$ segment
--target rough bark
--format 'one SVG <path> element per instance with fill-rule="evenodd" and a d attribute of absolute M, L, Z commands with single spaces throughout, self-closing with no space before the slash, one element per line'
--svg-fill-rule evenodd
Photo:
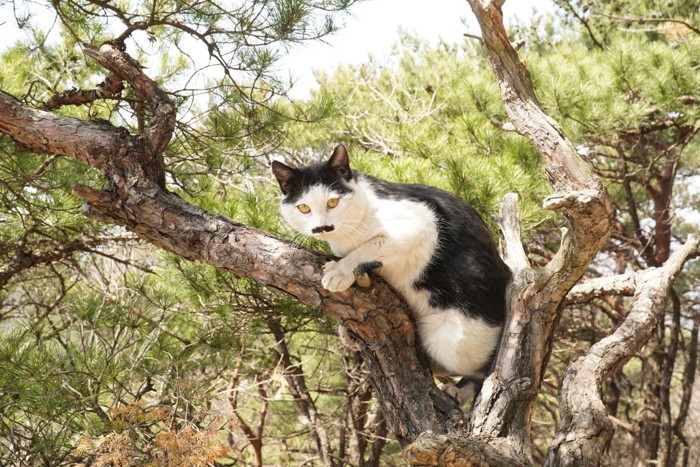
<path fill-rule="evenodd" d="M 687 260 L 697 254 L 700 238 L 691 235 L 685 244 L 661 267 L 640 271 L 634 275 L 635 291 L 631 308 L 620 325 L 609 335 L 592 346 L 587 353 L 570 365 L 564 376 L 560 391 L 560 409 L 562 424 L 550 448 L 546 466 L 594 466 L 599 464 L 613 433 L 613 428 L 602 400 L 601 383 L 615 372 L 619 371 L 630 358 L 637 353 L 650 337 L 659 319 L 664 315 L 665 303 L 669 288 Z"/>
<path fill-rule="evenodd" d="M 530 440 L 530 422 L 534 405 L 548 360 L 554 328 L 560 316 L 562 303 L 569 290 L 581 277 L 611 233 L 612 208 L 607 192 L 587 161 L 581 158 L 557 124 L 541 109 L 528 71 L 507 37 L 503 23 L 501 8 L 503 1 L 468 0 L 482 31 L 482 41 L 498 82 L 507 113 L 516 131 L 530 140 L 546 162 L 546 171 L 556 192 L 544 201 L 544 208 L 562 213 L 569 222 L 569 229 L 564 232 L 559 251 L 542 270 L 535 272 L 531 270 L 519 239 L 519 226 L 507 221 L 508 215 L 502 214 L 502 228 L 505 248 L 514 252 L 504 254 L 514 272 L 515 280 L 511 291 L 509 320 L 505 329 L 494 373 L 487 379 L 463 430 L 453 430 L 448 437 L 425 436 L 419 441 L 434 447 L 429 452 L 458 452 L 460 461 L 469 465 L 476 458 L 491 465 L 531 465 Z M 424 465 L 420 455 L 414 455 L 408 459 L 415 465 Z"/>
<path fill-rule="evenodd" d="M 671 465 L 678 465 L 679 456 L 683 461 L 681 465 L 688 465 L 688 455 L 690 447 L 688 442 L 683 433 L 685 423 L 689 414 L 689 410 L 697 371 L 700 328 L 700 313 L 696 313 L 693 322 L 690 339 L 687 345 L 689 349 L 683 377 L 682 385 L 683 389 L 679 406 L 678 413 L 673 425 L 674 439 L 674 444 L 672 448 Z"/>
<path fill-rule="evenodd" d="M 30 150 L 39 153 L 64 155 L 85 162 L 103 173 L 109 186 L 102 191 L 79 185 L 72 192 L 85 200 L 83 211 L 88 217 L 123 226 L 153 244 L 191 260 L 196 260 L 232 272 L 235 276 L 248 278 L 268 287 L 290 294 L 303 303 L 319 307 L 328 315 L 343 323 L 355 337 L 372 376 L 372 381 L 389 426 L 402 444 L 408 444 L 424 431 L 445 432 L 449 422 L 460 414 L 455 402 L 437 388 L 427 367 L 420 361 L 415 349 L 415 337 L 408 309 L 404 302 L 379 279 L 370 290 L 357 288 L 341 293 L 330 293 L 320 286 L 321 268 L 328 258 L 324 255 L 298 246 L 264 232 L 206 212 L 164 189 L 162 152 L 172 133 L 175 116 L 173 108 L 162 91 L 127 54 L 110 44 L 105 44 L 98 49 L 87 48 L 85 52 L 131 87 L 150 104 L 153 116 L 144 134 L 136 135 L 101 121 L 85 121 L 56 115 L 26 106 L 7 93 L 0 92 L 0 131 Z"/>
<path fill-rule="evenodd" d="M 544 201 L 544 207 L 561 213 L 569 222 L 557 254 L 542 270 L 532 271 L 522 247 L 516 198 L 506 197 L 501 215 L 503 255 L 515 274 L 509 293 L 510 311 L 494 373 L 487 379 L 468 421 L 452 427 L 452 421 L 461 415 L 455 403 L 435 387 L 430 372 L 416 353 L 414 328 L 406 305 L 379 279 L 368 289 L 357 288 L 333 294 L 320 287 L 321 267 L 328 258 L 261 231 L 209 213 L 166 191 L 162 153 L 174 129 L 175 111 L 162 91 L 127 54 L 110 44 L 84 50 L 109 71 L 111 82 L 130 86 L 151 108 L 152 118 L 142 134 L 136 135 L 101 121 L 82 121 L 27 107 L 6 93 L 0 92 L 0 130 L 33 152 L 65 155 L 87 163 L 104 174 L 109 186 L 103 190 L 77 185 L 73 193 L 85 200 L 84 213 L 93 218 L 123 226 L 155 245 L 192 260 L 200 261 L 291 295 L 303 303 L 320 307 L 325 313 L 341 322 L 357 341 L 389 426 L 403 446 L 412 443 L 405 451 L 411 465 L 532 465 L 529 448 L 532 411 L 548 360 L 553 332 L 560 315 L 562 304 L 610 234 L 612 210 L 606 191 L 586 160 L 581 159 L 556 123 L 541 110 L 527 69 L 511 45 L 503 27 L 500 1 L 468 0 L 482 29 L 483 43 L 497 79 L 509 118 L 516 131 L 530 140 L 543 157 L 555 194 Z M 562 425 L 548 456 L 549 465 L 596 465 L 611 434 L 611 425 L 600 398 L 600 381 L 619 369 L 646 340 L 658 317 L 659 304 L 697 240 L 693 238 L 661 268 L 616 281 L 619 292 L 635 294 L 633 309 L 618 328 L 572 365 L 562 386 Z M 591 283 L 581 285 L 577 293 L 597 293 Z M 120 92 L 115 83 L 110 92 Z"/>

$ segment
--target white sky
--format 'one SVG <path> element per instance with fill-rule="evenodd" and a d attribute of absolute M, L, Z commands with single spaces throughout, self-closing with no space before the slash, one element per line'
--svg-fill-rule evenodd
<path fill-rule="evenodd" d="M 294 46 L 278 66 L 281 77 L 292 75 L 296 85 L 291 89 L 291 97 L 303 99 L 308 97 L 311 89 L 316 86 L 313 70 L 331 71 L 341 64 L 359 64 L 367 60 L 370 54 L 379 59 L 388 56 L 391 48 L 398 40 L 400 28 L 434 44 L 441 39 L 449 43 L 460 43 L 465 32 L 478 33 L 478 26 L 466 0 L 363 0 L 353 6 L 349 14 L 338 18 L 340 24 L 346 24 L 337 33 L 321 41 Z M 554 7 L 550 0 L 507 0 L 503 8 L 506 25 L 517 19 L 523 19 L 531 17 L 534 7 L 541 11 L 551 11 Z M 0 32 L 4 40 L 0 45 L 1 52 L 4 44 L 12 44 L 20 35 L 11 18 L 0 18 Z M 0 9 L 2 15 L 11 14 L 10 4 L 6 3 Z M 53 15 L 46 14 L 44 28 L 51 25 Z"/>
<path fill-rule="evenodd" d="M 307 98 L 310 89 L 316 85 L 313 70 L 331 71 L 341 64 L 359 64 L 367 60 L 369 53 L 379 59 L 388 55 L 392 45 L 398 41 L 400 28 L 435 44 L 441 39 L 449 43 L 461 43 L 465 32 L 479 34 L 478 25 L 466 0 L 366 0 L 354 5 L 350 11 L 350 15 L 340 19 L 346 26 L 325 41 L 296 46 L 281 64 L 297 79 L 290 96 L 297 98 Z M 554 6 L 550 0 L 510 0 L 505 2 L 503 9 L 505 23 L 509 24 L 517 18 L 522 19 L 530 17 L 535 7 L 541 12 L 553 10 Z"/>

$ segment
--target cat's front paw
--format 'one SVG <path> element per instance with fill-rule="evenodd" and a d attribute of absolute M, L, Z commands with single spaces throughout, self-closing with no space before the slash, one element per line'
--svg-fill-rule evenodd
<path fill-rule="evenodd" d="M 322 286 L 329 291 L 336 292 L 343 291 L 349 288 L 355 281 L 355 276 L 352 268 L 347 268 L 342 261 L 330 261 L 323 266 L 324 273 L 322 280 Z"/>

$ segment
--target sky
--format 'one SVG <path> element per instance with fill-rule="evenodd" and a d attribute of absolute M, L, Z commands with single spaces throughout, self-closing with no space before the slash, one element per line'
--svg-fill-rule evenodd
<path fill-rule="evenodd" d="M 339 23 L 345 25 L 339 31 L 321 41 L 293 46 L 279 64 L 278 69 L 281 77 L 291 76 L 296 82 L 290 93 L 290 97 L 298 99 L 308 99 L 311 90 L 317 86 L 313 70 L 330 72 L 341 64 L 359 64 L 366 61 L 371 54 L 378 60 L 388 56 L 392 46 L 399 40 L 399 30 L 402 29 L 434 44 L 441 40 L 450 43 L 460 43 L 465 32 L 478 34 L 478 26 L 466 0 L 362 0 L 351 7 L 350 14 L 338 18 Z M 553 10 L 554 6 L 550 0 L 507 0 L 503 7 L 506 25 L 517 19 L 525 19 L 531 16 L 535 6 L 540 12 Z M 10 44 L 20 36 L 12 20 L 0 18 L 0 28 L 5 44 Z M 11 12 L 8 1 L 0 10 L 1 16 Z M 47 14 L 45 27 L 51 27 L 52 15 Z M 0 52 L 4 47 L 0 43 Z"/>
<path fill-rule="evenodd" d="M 399 39 L 399 29 L 403 29 L 433 43 L 443 40 L 449 43 L 460 43 L 465 32 L 479 35 L 477 23 L 466 0 L 434 0 L 430 2 L 423 0 L 367 0 L 355 4 L 350 11 L 350 15 L 340 19 L 346 26 L 323 42 L 317 41 L 311 44 L 297 46 L 282 60 L 281 67 L 289 71 L 297 80 L 291 92 L 291 97 L 302 99 L 308 97 L 310 89 L 316 86 L 313 70 L 331 71 L 341 64 L 359 64 L 367 60 L 369 53 L 379 59 L 388 55 L 392 46 Z M 554 10 L 553 2 L 546 0 L 509 0 L 503 6 L 504 20 L 507 25 L 516 19 L 525 19 L 531 16 L 535 6 L 539 12 Z"/>

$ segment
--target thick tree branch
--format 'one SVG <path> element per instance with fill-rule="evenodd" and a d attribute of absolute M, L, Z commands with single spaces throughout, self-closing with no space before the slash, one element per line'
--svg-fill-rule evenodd
<path fill-rule="evenodd" d="M 635 278 L 642 272 L 605 277 L 600 277 L 587 280 L 574 286 L 567 294 L 565 304 L 587 303 L 593 298 L 609 295 L 633 295 L 635 290 Z"/>
<path fill-rule="evenodd" d="M 507 113 L 516 131 L 530 140 L 546 162 L 546 171 L 556 193 L 545 200 L 544 207 L 561 213 L 569 220 L 569 227 L 563 236 L 559 251 L 547 266 L 533 276 L 526 259 L 518 252 L 516 263 L 524 267 L 522 272 L 515 271 L 514 277 L 523 282 L 514 285 L 510 300 L 510 317 L 505 329 L 494 373 L 487 379 L 470 416 L 468 429 L 463 432 L 474 443 L 464 444 L 454 436 L 432 441 L 442 447 L 438 451 L 445 452 L 460 443 L 461 460 L 469 460 L 473 454 L 480 456 L 495 449 L 512 465 L 527 465 L 532 463 L 530 448 L 530 418 L 549 355 L 554 327 L 559 319 L 562 301 L 570 289 L 581 277 L 609 236 L 612 225 L 612 207 L 606 189 L 595 175 L 589 162 L 579 156 L 556 122 L 541 110 L 528 70 L 520 60 L 505 31 L 501 9 L 502 1 L 468 0 L 480 26 L 484 47 L 497 79 Z M 494 456 L 488 456 L 495 463 L 500 463 Z M 505 240 L 511 245 L 518 240 Z"/>
<path fill-rule="evenodd" d="M 686 261 L 698 253 L 700 238 L 691 234 L 684 246 L 677 250 L 662 267 L 647 269 L 633 276 L 635 293 L 631 308 L 620 325 L 609 335 L 595 344 L 581 357 L 568 368 L 563 379 L 560 392 L 560 409 L 562 424 L 550 448 L 546 465 L 556 466 L 577 465 L 598 465 L 613 434 L 613 428 L 602 400 L 601 389 L 602 382 L 620 369 L 637 353 L 650 337 L 657 322 L 663 316 L 669 288 L 680 273 Z"/>
<path fill-rule="evenodd" d="M 75 186 L 73 192 L 85 200 L 84 214 L 95 219 L 121 225 L 153 244 L 191 260 L 197 260 L 294 296 L 305 305 L 319 306 L 328 315 L 343 323 L 357 340 L 388 424 L 402 444 L 408 444 L 424 431 L 445 432 L 449 423 L 461 415 L 456 403 L 435 386 L 431 373 L 416 353 L 414 329 L 407 306 L 383 281 L 375 280 L 372 289 L 355 288 L 341 293 L 330 293 L 320 286 L 321 267 L 328 260 L 323 254 L 302 248 L 263 232 L 205 212 L 164 189 L 161 169 L 163 165 L 162 152 L 174 123 L 174 113 L 164 94 L 125 53 L 110 45 L 103 45 L 100 49 L 86 48 L 86 52 L 135 88 L 136 92 L 148 100 L 154 112 L 145 138 L 103 122 L 86 122 L 45 112 L 27 107 L 8 94 L 0 92 L 0 130 L 32 151 L 39 153 L 56 153 L 76 158 L 102 171 L 110 184 L 108 190 L 98 190 L 85 186 Z"/>
<path fill-rule="evenodd" d="M 572 143 L 566 138 L 558 124 L 541 109 L 529 72 L 513 48 L 504 28 L 500 3 L 487 0 L 469 0 L 470 5 L 480 25 L 487 54 L 497 78 L 507 113 L 517 132 L 529 139 L 546 161 L 546 169 L 556 193 L 545 201 L 545 208 L 561 212 L 570 220 L 570 232 L 564 238 L 557 256 L 542 272 L 536 281 L 535 289 L 550 295 L 553 306 L 548 307 L 550 313 L 554 314 L 556 306 L 568 289 L 578 280 L 610 234 L 612 209 L 606 190 L 600 181 L 593 173 L 590 163 L 578 155 Z"/>
<path fill-rule="evenodd" d="M 74 118 L 55 115 L 51 113 L 27 107 L 8 93 L 0 91 L 0 131 L 10 136 L 16 141 L 35 152 L 57 154 L 71 157 L 87 163 L 102 171 L 113 154 L 115 149 L 121 147 L 123 134 L 116 131 L 105 131 L 105 126 L 112 127 L 101 121 L 84 121 Z"/>
<path fill-rule="evenodd" d="M 97 85 L 95 89 L 88 90 L 72 89 L 59 93 L 55 94 L 41 106 L 41 109 L 49 111 L 65 105 L 80 105 L 93 102 L 99 100 L 117 96 L 123 88 L 123 81 L 113 73 L 109 73 L 103 82 Z"/>
<path fill-rule="evenodd" d="M 527 331 L 531 318 L 524 307 L 519 305 L 523 300 L 516 295 L 533 281 L 533 272 L 522 245 L 521 234 L 520 213 L 516 194 L 507 194 L 502 204 L 498 223 L 501 236 L 501 253 L 513 273 L 513 279 L 508 291 L 508 299 L 511 304 L 508 323 L 502 337 L 496 366 L 493 373 L 485 382 L 478 400 L 470 415 L 471 431 L 474 435 L 492 435 L 503 430 L 503 423 L 509 416 L 513 401 L 536 395 L 535 379 L 528 377 L 511 378 L 516 373 L 523 374 L 522 367 L 519 371 L 514 368 L 518 365 L 536 365 L 535 361 L 524 362 L 519 359 L 516 352 L 530 354 L 537 351 L 530 348 L 533 344 Z M 519 436 L 510 436 L 509 441 L 510 448 L 514 447 L 521 457 L 520 462 L 526 462 L 529 457 L 529 445 L 526 439 Z M 528 373 L 534 373 L 537 368 L 530 368 Z"/>
<path fill-rule="evenodd" d="M 148 101 L 153 114 L 146 134 L 146 138 L 150 146 L 150 152 L 154 157 L 154 164 L 156 159 L 161 159 L 162 153 L 172 136 L 175 126 L 175 109 L 165 93 L 153 80 L 144 73 L 139 63 L 113 45 L 106 42 L 98 50 L 88 45 L 83 46 L 84 53 L 93 58 L 105 68 L 115 73 L 130 84 L 139 95 Z"/>
<path fill-rule="evenodd" d="M 460 429 L 453 430 L 446 436 L 433 433 L 425 433 L 404 452 L 411 465 L 482 465 L 497 466 L 530 465 L 529 435 L 523 436 L 519 431 L 507 432 L 505 423 L 512 422 L 514 408 L 518 405 L 526 405 L 537 395 L 534 378 L 525 376 L 514 378 L 510 375 L 534 374 L 538 371 L 536 359 L 527 360 L 520 358 L 520 354 L 532 354 L 538 351 L 532 348 L 537 342 L 531 339 L 528 330 L 531 325 L 532 316 L 524 306 L 520 293 L 533 279 L 534 274 L 523 248 L 521 237 L 520 212 L 516 194 L 510 193 L 504 197 L 497 223 L 499 227 L 501 240 L 500 245 L 501 254 L 513 273 L 513 278 L 508 290 L 507 297 L 511 304 L 508 323 L 503 333 L 494 371 L 485 381 L 478 398 L 470 414 L 469 423 Z M 521 427 L 524 431 L 530 427 Z M 507 434 L 501 438 L 500 433 Z"/>

